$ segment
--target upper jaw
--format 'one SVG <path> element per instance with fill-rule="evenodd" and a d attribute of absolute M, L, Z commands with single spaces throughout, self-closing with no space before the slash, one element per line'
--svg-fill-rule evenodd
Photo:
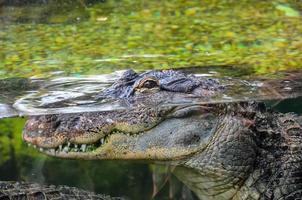
<path fill-rule="evenodd" d="M 69 154 L 69 156 L 75 155 L 81 153 L 81 154 L 93 152 L 97 149 L 102 148 L 107 144 L 111 135 L 116 134 L 123 134 L 128 136 L 126 137 L 135 137 L 140 135 L 142 133 L 134 134 L 130 135 L 130 133 L 125 133 L 118 131 L 113 131 L 106 134 L 99 134 L 89 141 L 85 140 L 80 141 L 79 139 L 74 142 L 76 140 L 62 137 L 62 138 L 58 137 L 62 134 L 53 134 L 57 136 L 57 137 L 30 137 L 31 134 L 35 134 L 25 129 L 23 132 L 23 139 L 28 145 L 33 147 L 47 154 L 55 156 L 56 155 L 60 155 Z"/>
<path fill-rule="evenodd" d="M 32 145 L 36 145 L 39 150 L 49 155 L 66 158 L 97 159 L 129 159 L 168 160 L 174 160 L 182 158 L 197 151 L 201 150 L 206 146 L 214 128 L 217 123 L 217 117 L 209 111 L 207 107 L 193 107 L 189 106 L 175 109 L 170 116 L 166 113 L 163 119 L 155 117 L 154 125 L 150 126 L 151 121 L 148 121 L 148 128 L 141 129 L 142 126 L 128 124 L 126 130 L 124 126 L 115 124 L 114 128 L 103 127 L 102 132 L 95 133 L 93 140 L 76 140 L 71 136 L 81 136 L 90 135 L 89 129 L 83 129 L 84 132 L 76 134 L 72 132 L 61 133 L 51 128 L 45 128 L 49 126 L 45 123 L 44 129 L 39 129 L 39 120 L 29 120 L 24 130 L 23 135 L 24 140 Z M 133 130 L 133 127 L 142 132 L 130 132 L 127 130 Z"/>
<path fill-rule="evenodd" d="M 142 108 L 133 110 L 121 111 L 103 112 L 72 114 L 67 114 L 30 117 L 26 123 L 23 132 L 23 140 L 42 149 L 51 149 L 51 151 L 64 150 L 67 152 L 86 152 L 86 150 L 93 150 L 97 147 L 101 146 L 111 134 L 118 132 L 131 135 L 137 135 L 155 126 L 165 118 L 166 114 L 170 112 L 171 108 L 165 110 L 161 109 L 160 111 L 153 108 Z"/>

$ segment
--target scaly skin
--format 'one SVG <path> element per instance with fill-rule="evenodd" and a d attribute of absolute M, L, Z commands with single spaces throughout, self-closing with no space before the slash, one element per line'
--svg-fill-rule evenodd
<path fill-rule="evenodd" d="M 64 200 L 68 200 L 72 199 L 77 200 L 122 200 L 122 198 L 113 198 L 109 196 L 96 194 L 82 190 L 73 187 L 61 186 L 52 186 L 54 185 L 49 186 L 31 183 L 17 182 L 0 181 L 0 199 L 7 200 L 59 200 L 57 199 Z"/>
<path fill-rule="evenodd" d="M 285 114 L 275 113 L 266 109 L 264 104 L 252 102 L 239 103 L 154 107 L 138 106 L 128 110 L 89 113 L 52 115 L 31 117 L 27 122 L 24 129 L 23 136 L 25 141 L 38 147 L 42 151 L 49 155 L 65 158 L 94 159 L 137 159 L 151 161 L 166 161 L 182 167 L 175 170 L 176 175 L 188 185 L 197 195 L 201 199 L 297 199 L 302 197 L 301 149 L 302 137 L 301 118 L 291 114 Z M 222 90 L 218 82 L 214 81 L 208 86 L 206 80 L 198 81 L 196 77 L 179 75 L 170 71 L 166 74 L 151 72 L 146 75 L 138 77 L 130 71 L 110 88 L 104 91 L 99 97 L 123 98 L 135 103 L 145 94 L 137 91 L 143 89 L 147 91 L 148 97 L 152 101 L 163 93 L 171 96 L 197 94 L 202 96 L 214 95 Z M 142 80 L 149 80 L 148 87 L 144 87 Z M 160 84 L 175 85 L 171 88 Z"/>

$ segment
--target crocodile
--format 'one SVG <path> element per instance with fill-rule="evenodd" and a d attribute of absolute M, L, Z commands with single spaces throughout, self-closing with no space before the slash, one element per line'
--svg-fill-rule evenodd
<path fill-rule="evenodd" d="M 0 199 L 3 200 L 43 200 L 50 199 L 54 200 L 57 199 L 64 200 L 68 200 L 72 199 L 77 200 L 121 200 L 124 198 L 116 197 L 111 197 L 107 195 L 97 194 L 83 190 L 73 187 L 64 186 L 44 185 L 34 183 L 18 182 L 8 181 L 0 181 Z"/>
<path fill-rule="evenodd" d="M 228 103 L 206 104 L 165 105 L 153 107 L 138 103 L 144 100 L 153 102 L 163 98 L 176 98 L 193 95 L 202 98 L 207 98 L 224 92 L 225 88 L 218 80 L 199 77 L 173 70 L 161 71 L 152 71 L 139 74 L 129 69 L 110 87 L 101 92 L 96 98 L 111 98 L 123 100 L 136 106 L 126 109 L 98 112 L 30 116 L 26 123 L 23 132 L 23 140 L 46 154 L 57 157 L 75 159 L 109 159 L 142 160 L 147 162 L 166 163 L 177 166 L 173 173 L 181 180 L 201 199 L 231 199 L 235 200 L 250 199 L 302 199 L 302 117 L 292 113 L 279 113 L 270 109 L 262 102 L 249 101 Z"/>

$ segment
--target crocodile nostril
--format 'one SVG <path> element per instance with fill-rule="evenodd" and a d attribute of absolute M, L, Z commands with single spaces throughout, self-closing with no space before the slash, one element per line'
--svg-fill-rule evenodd
<path fill-rule="evenodd" d="M 61 122 L 62 121 L 58 120 L 54 122 L 53 127 L 55 129 L 56 129 L 60 126 Z"/>

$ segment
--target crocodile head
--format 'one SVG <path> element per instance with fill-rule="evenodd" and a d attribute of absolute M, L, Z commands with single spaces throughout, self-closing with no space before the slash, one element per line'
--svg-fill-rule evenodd
<path fill-rule="evenodd" d="M 177 160 L 204 148 L 215 129 L 218 120 L 217 107 L 195 105 L 179 106 L 159 106 L 151 107 L 139 105 L 135 106 L 130 109 L 101 112 L 33 116 L 28 119 L 23 132 L 23 137 L 25 141 L 37 147 L 42 151 L 50 155 L 69 158 L 96 159 L 134 159 Z M 202 97 L 208 96 L 220 91 L 222 87 L 218 82 L 212 79 L 205 79 L 173 71 L 153 71 L 141 74 L 137 74 L 131 70 L 127 70 L 124 75 L 111 86 L 98 95 L 99 98 L 108 98 L 125 99 L 131 102 L 139 103 L 143 100 L 148 100 L 154 102 L 160 102 L 160 99 L 167 97 L 172 98 L 188 95 L 198 95 Z"/>
<path fill-rule="evenodd" d="M 200 106 L 187 106 L 185 107 L 140 108 L 129 110 L 73 114 L 48 115 L 31 117 L 27 122 L 23 133 L 23 137 L 26 142 L 34 145 L 47 154 L 59 157 L 70 158 L 93 159 L 126 159 L 171 160 L 177 160 L 191 154 L 204 148 L 215 129 L 217 122 L 217 117 L 214 113 L 209 111 L 211 108 Z"/>
<path fill-rule="evenodd" d="M 152 161 L 172 161 L 182 166 L 174 171 L 177 176 L 202 199 L 297 199 L 301 197 L 301 172 L 302 167 L 301 154 L 301 119 L 290 113 L 284 114 L 267 111 L 263 103 L 248 102 L 221 104 L 174 106 L 146 106 L 144 101 L 159 102 L 164 98 L 180 98 L 191 95 L 200 95 L 201 98 L 220 93 L 219 83 L 213 80 L 205 79 L 199 79 L 194 76 L 188 76 L 174 71 L 160 72 L 152 71 L 140 75 L 128 70 L 125 75 L 110 87 L 100 94 L 98 98 L 112 98 L 126 100 L 134 105 L 131 109 L 106 112 L 83 113 L 77 114 L 64 114 L 30 117 L 25 126 L 23 134 L 24 140 L 36 146 L 49 155 L 67 158 L 96 159 L 136 159 Z"/>

